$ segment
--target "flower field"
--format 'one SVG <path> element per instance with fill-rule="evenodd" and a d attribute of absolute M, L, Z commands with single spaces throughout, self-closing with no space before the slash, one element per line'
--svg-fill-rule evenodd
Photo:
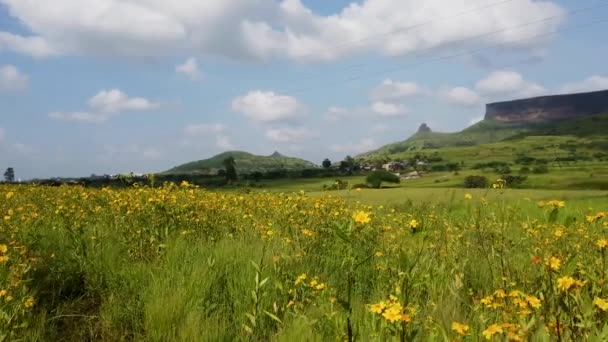
<path fill-rule="evenodd" d="M 155 188 L 99 189 L 0 185 L 0 340 L 119 341 L 428 341 L 540 341 L 608 341 L 608 200 L 601 207 L 570 211 L 568 203 L 557 199 L 520 207 L 506 200 L 468 194 L 446 204 L 406 204 L 394 206 L 371 206 L 329 195 L 314 198 L 304 193 L 214 193 L 185 184 Z M 499 181 L 492 192 L 507 191 Z"/>

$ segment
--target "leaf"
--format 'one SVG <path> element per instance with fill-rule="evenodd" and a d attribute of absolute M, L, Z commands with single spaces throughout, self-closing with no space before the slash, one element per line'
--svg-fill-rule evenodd
<path fill-rule="evenodd" d="M 245 313 L 245 314 L 253 326 L 254 328 L 256 325 L 256 317 L 249 313 Z"/>
<path fill-rule="evenodd" d="M 257 263 L 253 262 L 255 261 L 250 261 L 251 265 L 254 267 L 257 272 L 260 272 L 260 268 Z"/>
<path fill-rule="evenodd" d="M 269 279 L 269 277 L 268 277 L 264 279 L 260 282 L 259 286 L 260 288 L 264 286 L 267 282 Z"/>
<path fill-rule="evenodd" d="M 264 309 L 264 313 L 272 319 L 279 323 L 280 324 L 282 324 L 282 321 L 275 315 L 265 310 Z"/>

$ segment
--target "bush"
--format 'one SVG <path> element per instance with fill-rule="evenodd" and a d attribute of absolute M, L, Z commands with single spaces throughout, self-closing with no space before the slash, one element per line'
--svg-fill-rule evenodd
<path fill-rule="evenodd" d="M 330 186 L 324 185 L 323 188 L 325 190 L 343 190 L 347 189 L 349 185 L 348 181 L 340 180 L 342 179 L 336 179 Z"/>
<path fill-rule="evenodd" d="M 533 168 L 532 172 L 535 174 L 544 174 L 549 172 L 547 165 L 541 164 L 543 165 L 539 165 Z"/>
<path fill-rule="evenodd" d="M 526 167 L 523 167 L 518 171 L 522 174 L 528 174 L 532 171 L 531 170 L 529 167 L 525 166 Z"/>
<path fill-rule="evenodd" d="M 494 169 L 496 173 L 507 174 L 513 173 L 512 172 L 511 168 L 507 165 L 502 165 L 500 166 L 499 166 Z"/>
<path fill-rule="evenodd" d="M 512 187 L 515 188 L 521 185 L 527 178 L 527 176 L 518 176 L 508 175 L 504 175 L 500 178 L 504 180 L 505 180 L 508 187 Z"/>
<path fill-rule="evenodd" d="M 400 178 L 396 175 L 392 173 L 385 170 L 377 170 L 372 172 L 367 176 L 366 181 L 370 187 L 375 188 L 380 188 L 382 183 L 383 182 L 396 183 L 400 183 Z"/>
<path fill-rule="evenodd" d="M 467 176 L 464 181 L 464 187 L 467 188 L 487 188 L 489 183 L 487 178 L 483 176 L 479 176 L 473 175 L 471 176 Z"/>

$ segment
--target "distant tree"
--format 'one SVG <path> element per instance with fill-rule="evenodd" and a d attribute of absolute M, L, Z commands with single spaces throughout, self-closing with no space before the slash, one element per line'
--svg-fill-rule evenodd
<path fill-rule="evenodd" d="M 380 188 L 383 182 L 396 183 L 400 183 L 400 178 L 396 175 L 392 173 L 385 170 L 377 170 L 372 172 L 367 176 L 366 181 L 370 187 L 375 188 Z"/>
<path fill-rule="evenodd" d="M 467 188 L 484 188 L 488 187 L 489 182 L 487 178 L 483 176 L 471 175 L 472 176 L 467 176 L 464 181 L 464 187 Z"/>
<path fill-rule="evenodd" d="M 15 180 L 15 175 L 14 170 L 12 167 L 8 167 L 4 174 L 4 178 L 6 182 L 13 183 Z"/>
<path fill-rule="evenodd" d="M 352 173 L 355 164 L 355 160 L 349 155 L 350 156 L 346 156 L 344 160 L 340 162 L 340 170 L 346 172 Z"/>
<path fill-rule="evenodd" d="M 326 158 L 322 163 L 323 168 L 328 169 L 330 168 L 332 163 L 331 162 L 330 160 Z"/>
<path fill-rule="evenodd" d="M 236 163 L 234 157 L 230 156 L 223 160 L 223 165 L 225 169 L 225 172 L 226 180 L 230 183 L 237 180 L 238 179 L 236 167 Z"/>

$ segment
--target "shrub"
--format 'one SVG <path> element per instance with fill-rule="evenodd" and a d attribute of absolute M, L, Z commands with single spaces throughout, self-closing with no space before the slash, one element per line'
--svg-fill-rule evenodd
<path fill-rule="evenodd" d="M 370 187 L 375 188 L 380 188 L 382 183 L 383 182 L 396 183 L 400 183 L 400 178 L 396 175 L 392 173 L 385 170 L 377 170 L 372 172 L 367 176 L 366 181 Z"/>
<path fill-rule="evenodd" d="M 526 167 L 523 167 L 518 171 L 522 174 L 528 174 L 532 171 L 531 170 L 529 167 L 525 166 Z"/>
<path fill-rule="evenodd" d="M 504 175 L 500 178 L 504 180 L 505 180 L 508 187 L 512 187 L 514 188 L 520 186 L 527 178 L 527 176 L 518 176 L 508 175 Z"/>
<path fill-rule="evenodd" d="M 489 183 L 487 178 L 483 176 L 471 175 L 473 176 L 467 176 L 464 181 L 464 187 L 467 188 L 485 188 L 487 187 Z"/>
<path fill-rule="evenodd" d="M 544 174 L 549 172 L 547 165 L 543 164 L 541 165 L 539 165 L 533 168 L 532 172 L 535 174 Z"/>
<path fill-rule="evenodd" d="M 324 185 L 323 188 L 325 190 L 343 190 L 347 189 L 349 185 L 348 181 L 340 180 L 342 179 L 336 179 L 330 186 Z"/>
<path fill-rule="evenodd" d="M 513 173 L 512 172 L 511 168 L 507 165 L 500 165 L 502 166 L 498 166 L 494 169 L 496 173 L 507 174 Z"/>

